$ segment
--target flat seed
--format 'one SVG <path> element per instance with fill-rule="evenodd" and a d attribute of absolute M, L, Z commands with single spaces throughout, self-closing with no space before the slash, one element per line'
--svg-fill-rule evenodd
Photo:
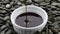
<path fill-rule="evenodd" d="M 20 2 L 16 3 L 19 5 L 22 5 L 22 3 Z"/>
<path fill-rule="evenodd" d="M 50 2 L 52 0 L 45 0 L 45 2 Z"/>
<path fill-rule="evenodd" d="M 0 13 L 8 13 L 4 10 L 0 10 Z"/>
<path fill-rule="evenodd" d="M 60 3 L 53 2 L 52 5 L 59 5 L 60 7 Z"/>
<path fill-rule="evenodd" d="M 49 21 L 47 22 L 50 24 L 53 22 Z"/>
<path fill-rule="evenodd" d="M 43 2 L 45 0 L 34 0 L 34 2 Z"/>
<path fill-rule="evenodd" d="M 53 33 L 49 28 L 49 30 L 48 34 L 53 34 Z"/>
<path fill-rule="evenodd" d="M 56 25 L 53 27 L 58 29 L 59 27 L 60 26 Z"/>
<path fill-rule="evenodd" d="M 0 28 L 2 29 L 8 26 L 4 25 Z"/>
<path fill-rule="evenodd" d="M 12 5 L 8 4 L 7 3 L 6 8 L 10 8 L 11 6 Z"/>
<path fill-rule="evenodd" d="M 9 19 L 9 16 L 5 16 L 4 19 L 5 20 Z"/>
<path fill-rule="evenodd" d="M 43 31 L 42 34 L 46 34 L 47 33 Z"/>
<path fill-rule="evenodd" d="M 60 3 L 60 0 L 58 0 L 59 1 Z"/>
<path fill-rule="evenodd" d="M 58 29 L 52 28 L 54 29 L 51 29 L 53 32 L 58 33 Z"/>
<path fill-rule="evenodd" d="M 5 33 L 7 34 L 11 34 L 12 30 L 10 29 Z"/>
<path fill-rule="evenodd" d="M 57 33 L 60 34 L 60 32 Z"/>

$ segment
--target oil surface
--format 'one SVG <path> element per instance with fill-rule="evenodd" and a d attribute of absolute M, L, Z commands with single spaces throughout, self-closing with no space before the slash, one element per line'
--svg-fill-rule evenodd
<path fill-rule="evenodd" d="M 29 12 L 25 13 L 24 13 L 18 16 L 15 21 L 17 25 L 24 27 L 34 27 L 39 25 L 43 23 L 43 21 L 42 17 L 35 13 Z M 27 15 L 27 19 L 26 21 L 26 17 Z M 27 24 L 26 25 L 26 23 L 27 23 Z"/>

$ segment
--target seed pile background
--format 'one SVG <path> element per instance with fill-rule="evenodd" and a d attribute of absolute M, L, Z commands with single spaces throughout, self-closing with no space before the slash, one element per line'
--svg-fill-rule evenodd
<path fill-rule="evenodd" d="M 27 5 L 34 5 L 42 8 L 47 12 L 49 17 L 46 27 L 40 32 L 38 32 L 38 31 L 33 34 L 60 34 L 60 0 L 28 0 L 27 3 Z M 17 34 L 14 30 L 10 20 L 10 16 L 13 11 L 19 7 L 24 5 L 24 0 L 0 0 L 0 34 Z"/>

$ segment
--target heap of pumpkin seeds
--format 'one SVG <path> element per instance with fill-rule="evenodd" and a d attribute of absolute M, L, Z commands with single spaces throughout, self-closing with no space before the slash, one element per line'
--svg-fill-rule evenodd
<path fill-rule="evenodd" d="M 60 0 L 27 0 L 27 5 L 34 5 L 42 8 L 47 12 L 48 16 L 48 21 L 44 29 L 40 32 L 38 32 L 38 31 L 33 34 L 60 34 Z M 24 5 L 24 0 L 0 0 L 0 34 L 18 34 L 14 31 L 10 18 L 10 16 L 13 11 L 19 7 Z"/>

